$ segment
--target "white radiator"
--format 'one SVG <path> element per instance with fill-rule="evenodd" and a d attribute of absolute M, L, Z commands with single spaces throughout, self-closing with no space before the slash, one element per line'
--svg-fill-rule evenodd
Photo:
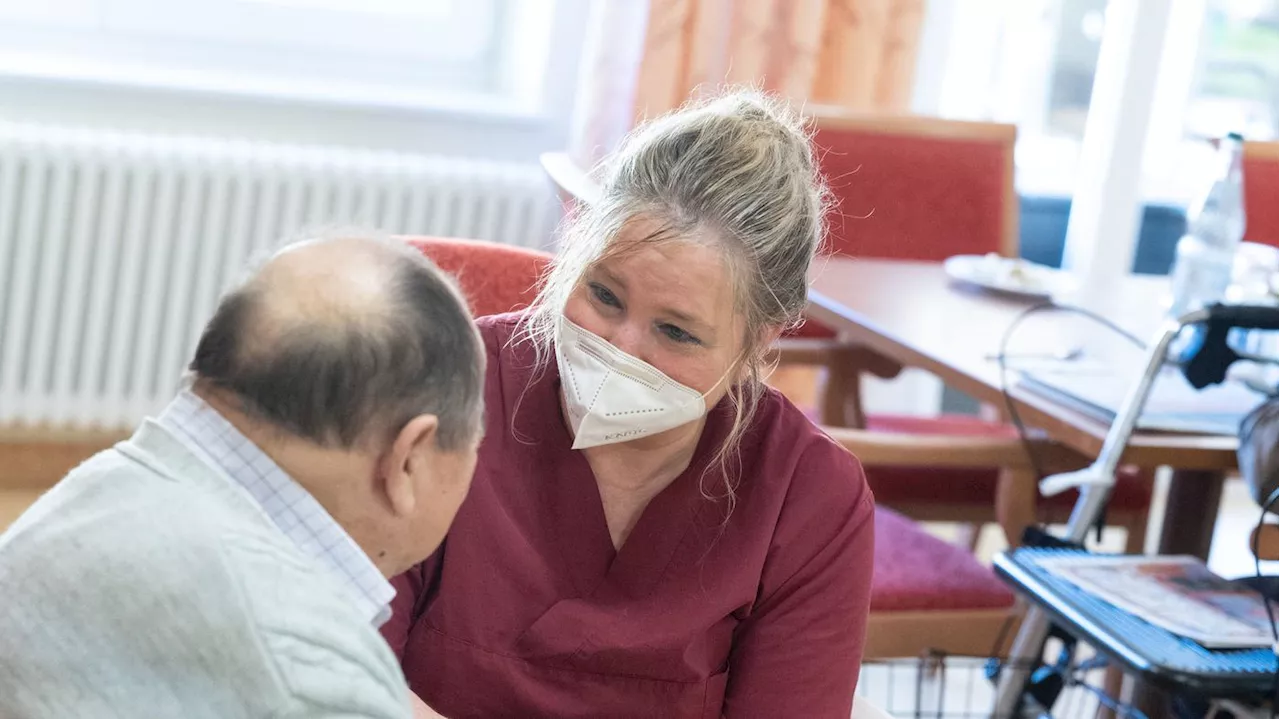
<path fill-rule="evenodd" d="M 0 423 L 73 428 L 128 428 L 169 399 L 219 294 L 252 257 L 308 226 L 357 225 L 404 233 L 487 239 L 524 246 L 547 245 L 557 205 L 538 167 L 320 147 L 302 147 L 191 138 L 169 138 L 0 123 Z"/>

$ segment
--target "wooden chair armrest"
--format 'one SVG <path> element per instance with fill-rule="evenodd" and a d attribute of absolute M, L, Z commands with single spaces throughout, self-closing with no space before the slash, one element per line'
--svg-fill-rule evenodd
<path fill-rule="evenodd" d="M 820 366 L 844 372 L 865 372 L 884 379 L 892 379 L 901 373 L 904 365 L 862 346 L 834 339 L 812 338 L 783 338 L 775 344 L 769 359 L 774 359 L 781 365 L 791 364 Z"/>
<path fill-rule="evenodd" d="M 839 427 L 823 427 L 824 431 L 838 443 L 850 451 L 865 465 L 888 466 L 923 466 L 957 468 L 997 468 L 1027 470 L 1031 467 L 1024 444 L 1018 438 L 946 435 L 924 435 L 864 430 Z M 1081 457 L 1070 449 L 1039 437 L 1033 437 L 1030 442 L 1042 467 L 1081 466 Z"/>
<path fill-rule="evenodd" d="M 903 368 L 901 364 L 861 346 L 836 339 L 814 338 L 783 338 L 774 344 L 768 359 L 781 367 L 798 365 L 825 368 L 825 374 L 819 378 L 819 410 L 822 423 L 833 426 L 864 427 L 866 418 L 862 407 L 860 383 L 862 374 L 867 373 L 885 379 L 896 377 Z"/>
<path fill-rule="evenodd" d="M 809 338 L 785 338 L 777 341 L 770 351 L 768 359 L 782 365 L 792 364 L 797 365 L 810 365 L 825 366 L 831 364 L 835 360 L 840 343 L 831 339 Z"/>

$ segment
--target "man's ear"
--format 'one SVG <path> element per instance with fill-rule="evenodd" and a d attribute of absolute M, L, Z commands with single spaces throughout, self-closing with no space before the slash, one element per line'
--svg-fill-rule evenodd
<path fill-rule="evenodd" d="M 394 513 L 401 516 L 410 516 L 418 505 L 420 489 L 416 478 L 424 471 L 431 452 L 435 445 L 438 428 L 438 419 L 436 415 L 424 414 L 415 417 L 405 424 L 394 438 L 390 447 L 383 459 L 384 492 Z"/>

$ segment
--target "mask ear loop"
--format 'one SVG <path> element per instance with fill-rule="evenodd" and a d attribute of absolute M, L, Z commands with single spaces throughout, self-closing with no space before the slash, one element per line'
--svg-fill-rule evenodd
<path fill-rule="evenodd" d="M 750 360 L 745 352 L 734 362 L 730 365 L 716 382 L 705 392 L 701 394 L 701 398 L 705 406 L 707 397 L 738 368 L 745 367 Z M 708 411 L 712 408 L 707 407 Z"/>
<path fill-rule="evenodd" d="M 715 383 L 705 392 L 700 395 L 704 403 L 707 397 L 719 387 L 721 383 L 725 381 L 734 370 L 734 365 L 730 365 Z"/>

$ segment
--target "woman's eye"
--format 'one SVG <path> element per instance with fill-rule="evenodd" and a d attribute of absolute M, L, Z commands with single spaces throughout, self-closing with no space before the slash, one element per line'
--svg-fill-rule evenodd
<path fill-rule="evenodd" d="M 620 307 L 621 304 L 617 297 L 607 288 L 597 283 L 592 283 L 589 287 L 595 299 L 606 306 L 615 307 Z"/>
<path fill-rule="evenodd" d="M 663 324 L 659 326 L 659 330 L 670 339 L 678 343 L 697 344 L 701 344 L 700 340 L 686 331 L 676 326 L 669 324 Z"/>

